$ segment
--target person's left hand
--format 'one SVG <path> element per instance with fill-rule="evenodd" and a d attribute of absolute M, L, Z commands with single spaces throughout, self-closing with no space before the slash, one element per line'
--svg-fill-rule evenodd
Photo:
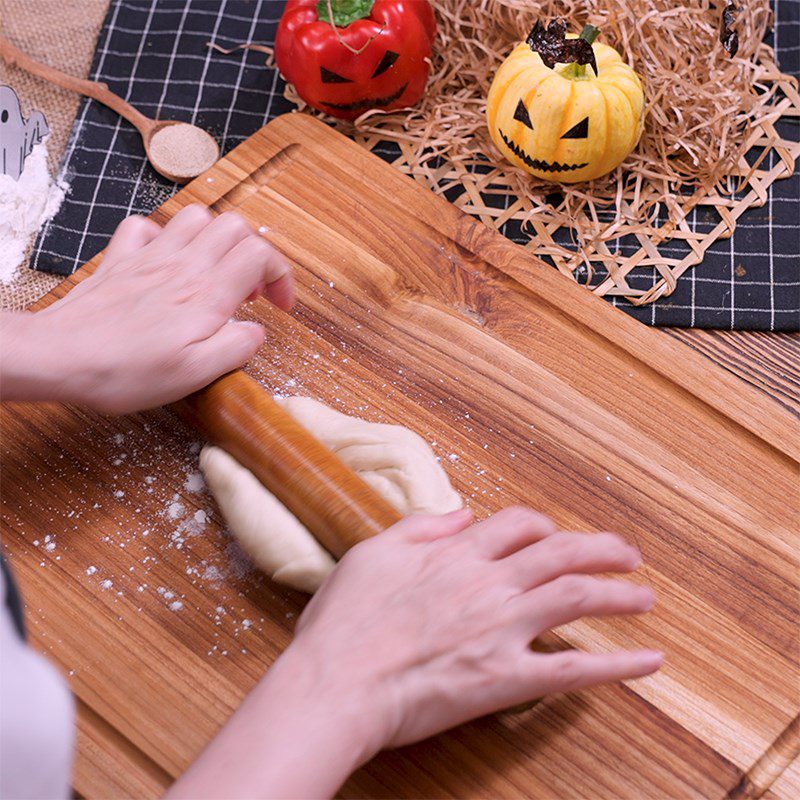
<path fill-rule="evenodd" d="M 228 212 L 214 218 L 209 210 L 195 204 L 182 209 L 163 229 L 151 220 L 135 216 L 126 219 L 116 231 L 95 274 L 81 282 L 66 297 L 37 314 L 12 315 L 10 327 L 20 332 L 4 355 L 4 399 L 57 400 L 88 406 L 105 413 L 120 414 L 162 405 L 189 394 L 248 361 L 263 343 L 265 330 L 258 324 L 230 320 L 242 302 L 262 292 L 281 309 L 289 310 L 295 295 L 288 263 L 238 213 Z"/>

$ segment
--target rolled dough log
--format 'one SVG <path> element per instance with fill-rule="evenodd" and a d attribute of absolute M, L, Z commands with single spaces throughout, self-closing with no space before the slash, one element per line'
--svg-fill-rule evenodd
<path fill-rule="evenodd" d="M 356 472 L 404 516 L 415 513 L 445 513 L 462 507 L 461 498 L 452 488 L 446 474 L 426 442 L 417 434 L 402 426 L 372 423 L 342 414 L 315 400 L 304 397 L 276 398 L 292 416 Z M 251 473 L 220 448 L 205 446 L 200 457 L 200 467 L 232 533 L 256 564 L 276 581 L 313 594 L 336 564 L 313 536 Z"/>

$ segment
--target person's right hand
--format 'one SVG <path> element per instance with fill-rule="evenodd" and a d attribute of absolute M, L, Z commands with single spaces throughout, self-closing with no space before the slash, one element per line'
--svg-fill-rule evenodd
<path fill-rule="evenodd" d="M 533 652 L 529 644 L 545 631 L 584 617 L 648 612 L 655 600 L 650 588 L 623 581 L 593 577 L 594 573 L 633 572 L 641 561 L 639 551 L 611 533 L 588 534 L 557 532 L 551 520 L 525 508 L 509 508 L 473 526 L 468 509 L 437 517 L 411 517 L 349 551 L 311 601 L 299 621 L 296 639 L 283 658 L 297 655 L 314 671 L 320 698 L 334 698 L 368 721 L 368 753 L 417 741 L 464 721 L 546 695 L 579 689 L 596 684 L 647 675 L 661 666 L 662 653 L 646 650 L 593 654 L 572 650 L 550 653 Z"/>
<path fill-rule="evenodd" d="M 643 613 L 653 607 L 653 591 L 628 582 L 592 577 L 603 572 L 632 572 L 640 562 L 639 552 L 614 534 L 558 533 L 549 519 L 524 508 L 511 508 L 473 526 L 468 509 L 441 516 L 412 516 L 348 552 L 308 605 L 298 623 L 296 638 L 189 770 L 170 790 L 170 798 L 300 798 L 333 796 L 350 773 L 382 749 L 414 742 L 473 718 L 546 695 L 649 674 L 661 666 L 662 653 L 646 650 L 593 654 L 573 650 L 550 653 L 533 652 L 530 645 L 543 632 L 585 616 Z"/>

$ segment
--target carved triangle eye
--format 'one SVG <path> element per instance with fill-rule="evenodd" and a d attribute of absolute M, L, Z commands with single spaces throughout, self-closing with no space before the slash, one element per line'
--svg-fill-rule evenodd
<path fill-rule="evenodd" d="M 376 68 L 372 76 L 373 79 L 392 67 L 399 57 L 399 53 L 387 49 L 381 61 Z"/>
<path fill-rule="evenodd" d="M 533 126 L 528 112 L 521 98 L 518 102 L 515 112 L 513 116 L 515 120 L 520 121 L 533 131 Z"/>
<path fill-rule="evenodd" d="M 564 133 L 561 138 L 564 139 L 582 139 L 588 137 L 589 117 L 587 116 Z"/>
<path fill-rule="evenodd" d="M 322 83 L 331 84 L 351 83 L 351 80 L 329 70 L 324 67 L 320 67 L 320 75 Z"/>

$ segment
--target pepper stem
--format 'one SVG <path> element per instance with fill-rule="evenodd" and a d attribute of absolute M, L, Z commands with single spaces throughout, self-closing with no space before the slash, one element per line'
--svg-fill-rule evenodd
<path fill-rule="evenodd" d="M 337 27 L 346 27 L 354 21 L 368 17 L 372 10 L 374 0 L 318 0 L 316 8 L 319 21 L 330 23 Z"/>
<path fill-rule="evenodd" d="M 585 77 L 586 71 L 586 65 L 582 64 L 570 63 L 562 70 L 561 75 L 566 78 L 573 79 L 580 79 Z M 590 24 L 586 24 L 578 38 L 587 41 L 590 45 L 596 40 L 600 33 L 600 29 L 595 26 Z"/>

